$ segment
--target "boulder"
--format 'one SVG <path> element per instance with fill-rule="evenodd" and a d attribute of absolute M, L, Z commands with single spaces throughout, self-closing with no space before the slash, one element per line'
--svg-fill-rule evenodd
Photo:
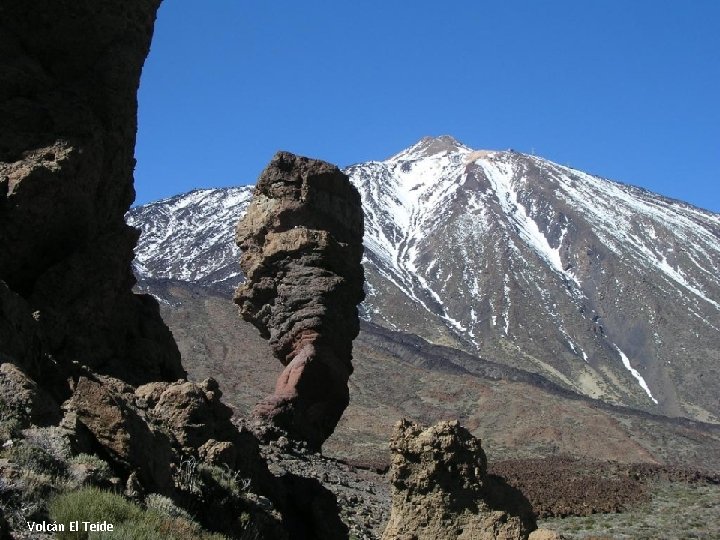
<path fill-rule="evenodd" d="M 221 392 L 215 379 L 207 379 L 199 384 L 183 380 L 173 383 L 152 383 L 139 387 L 135 392 L 136 396 L 144 396 L 149 411 L 172 435 L 184 452 L 188 454 L 195 452 L 210 439 L 225 439 L 232 436 L 237 430 L 230 421 L 232 410 L 220 401 Z"/>
<path fill-rule="evenodd" d="M 390 473 L 392 500 L 391 516 L 383 536 L 384 540 L 405 538 L 419 540 L 480 540 L 487 539 L 524 540 L 536 526 L 531 506 L 519 491 L 513 489 L 496 477 L 488 477 L 486 457 L 480 442 L 456 421 L 439 423 L 427 429 L 403 419 L 397 424 L 390 446 L 392 455 Z"/>
<path fill-rule="evenodd" d="M 89 434 L 85 442 L 80 442 L 81 450 L 90 453 L 98 452 L 102 457 L 106 457 L 117 469 L 124 470 L 127 476 L 138 470 L 137 477 L 148 491 L 167 492 L 171 487 L 171 471 L 170 466 L 173 460 L 171 437 L 151 424 L 134 404 L 134 395 L 132 387 L 109 377 L 97 377 L 83 376 L 76 382 L 72 398 L 63 405 L 67 416 L 73 417 L 74 431 Z"/>
<path fill-rule="evenodd" d="M 3 411 L 4 415 L 15 415 L 24 423 L 47 425 L 59 422 L 61 417 L 60 408 L 53 398 L 44 391 L 25 373 L 15 364 L 10 362 L 0 363 L 0 402 L 7 410 Z"/>

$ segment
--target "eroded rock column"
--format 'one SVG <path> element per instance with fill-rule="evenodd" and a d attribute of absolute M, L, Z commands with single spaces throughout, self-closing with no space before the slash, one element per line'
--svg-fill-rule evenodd
<path fill-rule="evenodd" d="M 352 342 L 359 332 L 357 305 L 364 298 L 362 256 L 363 217 L 360 196 L 345 174 L 329 163 L 279 152 L 260 175 L 250 207 L 237 227 L 236 241 L 242 250 L 241 265 L 247 279 L 236 291 L 235 299 L 242 317 L 256 326 L 269 342 L 274 354 L 285 367 L 277 382 L 275 392 L 257 405 L 254 414 L 270 421 L 296 439 L 303 440 L 316 450 L 329 437 L 349 402 L 348 380 L 352 370 Z"/>
<path fill-rule="evenodd" d="M 524 540 L 536 526 L 531 506 L 522 493 L 508 485 L 500 478 L 487 474 L 487 460 L 480 441 L 455 421 L 438 423 L 428 429 L 406 420 L 402 420 L 397 424 L 390 446 L 392 453 L 390 475 L 392 498 L 391 516 L 382 540 L 396 540 L 402 538 L 421 540 Z"/>

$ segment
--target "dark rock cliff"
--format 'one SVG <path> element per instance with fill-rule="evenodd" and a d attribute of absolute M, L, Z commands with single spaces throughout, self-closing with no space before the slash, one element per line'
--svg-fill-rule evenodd
<path fill-rule="evenodd" d="M 295 438 L 305 441 L 317 450 L 332 433 L 349 401 L 348 380 L 352 370 L 352 342 L 359 332 L 357 304 L 364 298 L 362 258 L 363 214 L 359 195 L 345 174 L 331 164 L 280 151 L 260 175 L 250 207 L 238 225 L 236 240 L 242 251 L 241 265 L 247 280 L 238 288 L 235 298 L 243 318 L 253 323 L 269 342 L 276 357 L 286 366 L 278 379 L 274 394 L 259 403 L 254 411 L 256 415 L 268 419 Z"/>
<path fill-rule="evenodd" d="M 0 279 L 3 283 L 3 311 L 14 310 L 0 321 L 0 352 L 19 360 L 46 384 L 54 367 L 75 361 L 134 384 L 154 380 L 173 380 L 185 375 L 172 336 L 159 317 L 156 303 L 151 297 L 132 294 L 134 280 L 130 265 L 138 233 L 124 223 L 124 215 L 134 198 L 133 177 L 137 103 L 136 96 L 142 66 L 149 49 L 155 16 L 160 0 L 141 0 L 119 3 L 106 0 L 27 1 L 3 0 L 0 4 Z"/>
<path fill-rule="evenodd" d="M 25 519 L 48 520 L 47 500 L 27 500 L 32 495 L 22 479 L 29 474 L 23 452 L 39 453 L 58 467 L 43 488 L 47 494 L 92 485 L 124 489 L 127 496 L 139 499 L 150 492 L 167 496 L 192 513 L 203 526 L 235 536 L 244 534 L 287 539 L 286 520 L 299 520 L 308 531 L 314 527 L 312 520 L 293 517 L 292 495 L 267 469 L 254 436 L 231 423 L 231 410 L 220 401 L 221 391 L 212 378 L 200 383 L 186 382 L 178 349 L 153 297 L 134 294 L 131 261 L 139 232 L 125 224 L 124 216 L 134 198 L 133 177 L 138 85 L 160 0 L 78 0 L 32 1 L 0 0 L 0 412 L 0 439 L 5 467 L 1 471 L 0 515 L 8 517 L 12 528 L 23 529 Z M 106 466 L 112 477 L 99 484 L 88 475 L 72 476 L 73 459 L 90 454 Z M 238 477 L 248 484 L 239 489 Z"/>

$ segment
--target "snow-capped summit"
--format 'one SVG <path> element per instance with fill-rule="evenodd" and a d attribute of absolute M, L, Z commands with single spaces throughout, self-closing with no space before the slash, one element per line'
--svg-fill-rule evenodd
<path fill-rule="evenodd" d="M 720 407 L 714 390 L 720 381 L 720 215 L 637 188 L 606 180 L 535 157 L 511 151 L 474 150 L 448 136 L 426 138 L 386 160 L 356 164 L 345 170 L 362 195 L 365 214 L 366 319 L 389 328 L 410 332 L 434 342 L 452 346 L 529 371 L 538 372 L 564 386 L 593 397 L 655 412 L 720 422 Z M 131 210 L 127 220 L 143 230 L 136 269 L 139 276 L 181 279 L 230 288 L 240 280 L 232 235 L 250 197 L 249 188 L 239 190 L 204 190 Z"/>
<path fill-rule="evenodd" d="M 454 153 L 462 151 L 470 152 L 471 149 L 450 135 L 442 135 L 436 137 L 428 136 L 424 137 L 412 146 L 391 157 L 388 161 L 396 161 L 418 159 L 433 156 L 440 154 Z"/>

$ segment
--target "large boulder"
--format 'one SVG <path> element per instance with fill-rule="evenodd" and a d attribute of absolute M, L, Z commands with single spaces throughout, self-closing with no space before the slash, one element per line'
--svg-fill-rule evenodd
<path fill-rule="evenodd" d="M 397 425 L 390 445 L 392 454 L 390 474 L 392 497 L 391 517 L 383 536 L 384 540 L 410 539 L 419 540 L 488 540 L 495 539 L 514 540 L 527 539 L 530 532 L 537 528 L 530 504 L 520 492 L 510 487 L 497 477 L 488 476 L 486 457 L 480 442 L 456 421 L 439 423 L 427 429 L 403 419 Z"/>
<path fill-rule="evenodd" d="M 237 226 L 236 241 L 242 250 L 241 266 L 247 279 L 236 291 L 235 301 L 240 307 L 241 317 L 255 325 L 269 342 L 275 355 L 285 367 L 277 382 L 274 393 L 256 406 L 255 415 L 268 420 L 297 439 L 303 440 L 316 450 L 331 435 L 349 401 L 348 380 L 352 370 L 352 342 L 359 332 L 357 305 L 364 298 L 362 256 L 363 216 L 359 194 L 344 173 L 329 163 L 279 152 L 260 176 L 250 205 L 245 216 Z"/>
<path fill-rule="evenodd" d="M 215 379 L 207 379 L 199 384 L 187 381 L 178 381 L 174 383 L 151 383 L 138 387 L 135 392 L 154 417 L 172 433 L 179 446 L 188 454 L 201 447 L 210 439 L 224 439 L 233 435 L 237 430 L 230 420 L 233 411 L 220 401 L 221 392 Z"/>
<path fill-rule="evenodd" d="M 171 488 L 171 464 L 173 460 L 171 439 L 167 434 L 150 423 L 143 412 L 135 406 L 133 388 L 115 379 L 103 377 L 82 376 L 76 383 L 72 397 L 64 406 L 66 413 L 65 424 L 80 437 L 79 448 L 86 452 L 98 452 L 127 476 L 136 472 L 143 486 L 149 491 L 168 492 Z"/>

